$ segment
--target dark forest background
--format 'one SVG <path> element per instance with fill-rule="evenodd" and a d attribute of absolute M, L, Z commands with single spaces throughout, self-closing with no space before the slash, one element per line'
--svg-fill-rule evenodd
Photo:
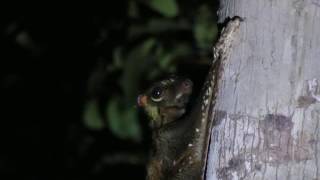
<path fill-rule="evenodd" d="M 126 1 L 109 1 L 104 4 L 84 5 L 80 8 L 72 6 L 48 6 L 31 9 L 27 7 L 7 13 L 1 18 L 0 37 L 1 106 L 0 145 L 0 179 L 7 177 L 23 177 L 29 179 L 145 179 L 145 164 L 149 150 L 150 134 L 146 117 L 136 106 L 136 98 L 152 81 L 173 73 L 191 78 L 194 82 L 196 89 L 200 88 L 208 70 L 212 56 L 212 48 L 217 34 L 216 15 L 218 4 L 213 0 L 128 0 Z"/>

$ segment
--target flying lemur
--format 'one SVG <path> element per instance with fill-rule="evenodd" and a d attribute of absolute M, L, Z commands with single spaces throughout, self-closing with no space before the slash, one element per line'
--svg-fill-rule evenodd
<path fill-rule="evenodd" d="M 214 117 L 214 112 L 210 112 L 215 104 L 216 90 L 222 65 L 221 65 L 228 56 L 235 34 L 239 28 L 241 19 L 237 16 L 229 21 L 222 31 L 219 39 L 214 47 L 214 56 L 212 65 L 200 95 L 196 102 L 190 111 L 186 112 L 186 108 L 189 101 L 189 97 L 192 93 L 193 83 L 189 79 L 173 76 L 155 83 L 144 93 L 138 96 L 138 105 L 143 108 L 150 118 L 150 126 L 152 130 L 152 150 L 147 168 L 147 180 L 200 180 L 204 179 L 204 173 L 206 165 L 207 155 L 212 124 Z"/>

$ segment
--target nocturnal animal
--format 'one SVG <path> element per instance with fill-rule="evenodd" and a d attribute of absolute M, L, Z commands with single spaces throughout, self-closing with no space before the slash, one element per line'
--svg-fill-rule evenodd
<path fill-rule="evenodd" d="M 192 179 L 197 179 L 201 172 L 200 164 L 200 159 L 192 148 L 193 144 L 192 144 L 195 134 L 190 132 L 192 128 L 196 131 L 195 126 L 196 128 L 197 121 L 193 121 L 186 111 L 190 96 L 192 92 L 193 84 L 191 80 L 185 78 L 174 76 L 172 76 L 161 81 L 155 83 L 143 94 L 138 97 L 138 105 L 143 108 L 151 119 L 150 126 L 152 129 L 152 142 L 153 140 L 151 156 L 148 166 L 147 173 L 148 171 L 147 180 Z"/>
<path fill-rule="evenodd" d="M 234 35 L 237 31 L 239 27 L 241 19 L 237 17 L 229 21 L 222 31 L 219 39 L 214 47 L 214 59 L 206 80 L 199 97 L 194 104 L 191 109 L 187 111 L 190 97 L 192 93 L 193 85 L 192 81 L 186 78 L 172 76 L 155 83 L 142 94 L 138 96 L 138 106 L 143 108 L 150 119 L 150 126 L 152 130 L 152 149 L 147 167 L 147 180 L 203 180 L 206 166 L 207 155 L 214 114 L 212 111 L 217 93 L 217 87 L 219 76 L 219 71 L 227 56 L 233 40 Z"/>

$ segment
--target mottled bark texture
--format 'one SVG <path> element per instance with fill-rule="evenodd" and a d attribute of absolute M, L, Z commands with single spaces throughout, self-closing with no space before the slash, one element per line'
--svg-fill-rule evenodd
<path fill-rule="evenodd" d="M 240 27 L 239 37 L 235 41 L 229 56 L 224 65 L 222 74 L 218 82 L 218 94 L 213 116 L 215 123 L 212 130 L 211 140 L 206 175 L 208 180 L 225 179 L 252 179 L 256 180 L 263 179 L 278 180 L 291 179 L 320 179 L 320 132 L 319 128 L 320 114 L 320 0 L 220 0 L 219 20 L 223 22 L 227 17 L 239 16 L 245 18 Z"/>

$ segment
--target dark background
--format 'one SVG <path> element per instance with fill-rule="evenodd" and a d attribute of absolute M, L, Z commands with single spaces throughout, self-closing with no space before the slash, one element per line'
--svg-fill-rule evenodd
<path fill-rule="evenodd" d="M 200 88 L 210 64 L 212 46 L 217 33 L 216 20 L 216 12 L 218 5 L 215 1 L 204 0 L 196 1 L 154 0 L 150 1 L 133 0 L 129 1 L 111 1 L 106 4 L 79 7 L 51 6 L 9 12 L 2 20 L 0 32 L 0 48 L 1 96 L 0 100 L 2 107 L 0 131 L 0 177 L 22 177 L 26 179 L 145 179 L 145 164 L 149 150 L 150 136 L 147 119 L 135 105 L 136 96 L 154 80 L 172 73 L 184 75 L 194 80 L 196 89 Z"/>

